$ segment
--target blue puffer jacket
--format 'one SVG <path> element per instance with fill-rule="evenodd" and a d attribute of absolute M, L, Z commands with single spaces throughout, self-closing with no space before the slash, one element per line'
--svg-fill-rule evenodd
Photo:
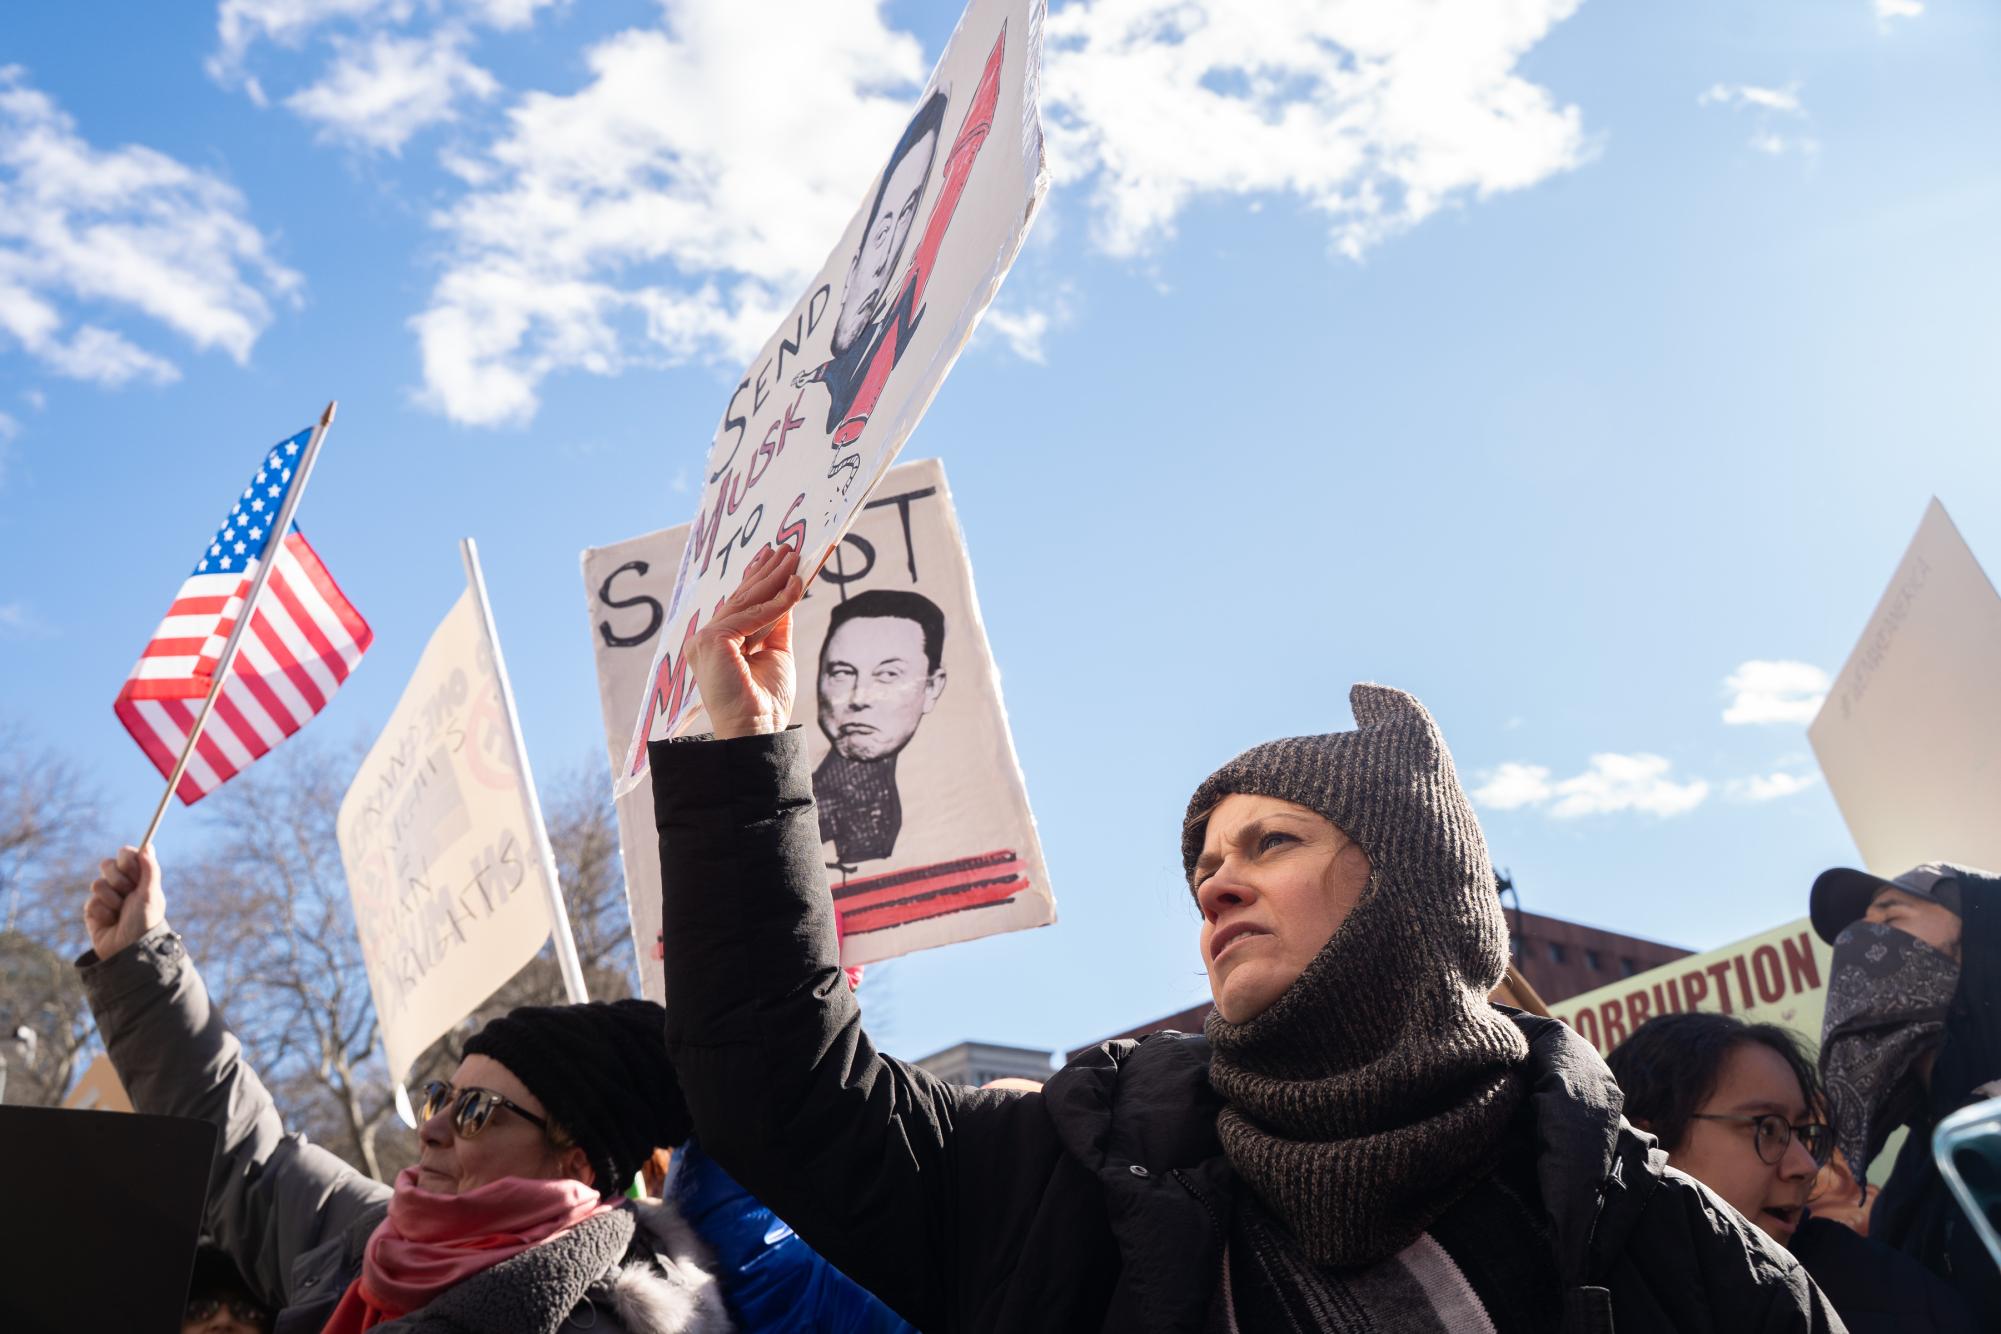
<path fill-rule="evenodd" d="M 915 1334 L 914 1328 L 813 1250 L 692 1142 L 674 1153 L 664 1193 L 713 1250 L 724 1297 L 742 1333 L 809 1330 L 838 1334 Z"/>

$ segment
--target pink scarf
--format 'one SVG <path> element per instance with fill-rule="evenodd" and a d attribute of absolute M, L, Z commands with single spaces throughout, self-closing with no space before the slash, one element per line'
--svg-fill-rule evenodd
<path fill-rule="evenodd" d="M 448 1288 L 481 1271 L 558 1236 L 612 1205 L 592 1188 L 573 1180 L 506 1178 L 454 1196 L 417 1188 L 417 1169 L 411 1166 L 398 1175 L 386 1216 L 367 1242 L 363 1267 L 324 1328 L 324 1334 L 356 1334 L 423 1307 Z"/>

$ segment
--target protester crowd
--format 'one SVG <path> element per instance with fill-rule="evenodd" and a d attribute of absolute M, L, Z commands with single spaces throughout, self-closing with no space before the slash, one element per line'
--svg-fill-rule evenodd
<path fill-rule="evenodd" d="M 221 1131 L 187 1332 L 847 1330 L 1445 1331 L 1964 1330 L 2001 1327 L 2001 1272 L 1946 1187 L 1928 1150 L 1939 1119 L 2001 1089 L 2001 878 L 1958 866 L 1924 866 L 1894 880 L 1831 870 L 1810 889 L 1813 926 L 1834 948 L 1824 1035 L 1705 1012 L 1659 1015 L 1604 1057 L 1540 1007 L 1510 953 L 1488 853 L 1442 735 L 1417 699 L 1382 685 L 1353 687 L 1354 729 L 1254 745 L 1193 786 L 1179 847 L 1215 1007 L 1203 1031 L 1102 1044 L 1033 1089 L 953 1086 L 875 1049 L 840 961 L 806 747 L 794 729 L 790 610 L 804 592 L 793 552 L 765 549 L 695 644 L 695 672 L 714 735 L 651 747 L 662 876 L 667 1000 L 518 1008 L 472 1035 L 454 1074 L 423 1089 L 417 1163 L 384 1186 L 286 1129 L 167 918 L 161 868 L 132 848 L 105 862 L 84 907 L 92 948 L 78 966 L 112 1061 L 138 1110 L 206 1119 Z M 1879 1195 L 1862 1178 L 1896 1129 L 1909 1132 Z"/>

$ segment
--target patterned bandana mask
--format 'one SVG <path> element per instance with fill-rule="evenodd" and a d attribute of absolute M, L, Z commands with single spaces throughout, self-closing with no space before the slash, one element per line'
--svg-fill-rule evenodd
<path fill-rule="evenodd" d="M 1867 1164 L 1922 1092 L 1913 1070 L 1921 1057 L 1941 1043 L 1948 1009 L 1958 983 L 1960 965 L 1912 935 L 1880 923 L 1857 921 L 1840 933 L 1833 947 L 1820 1062 L 1835 1138 L 1858 1183 L 1866 1186 Z"/>

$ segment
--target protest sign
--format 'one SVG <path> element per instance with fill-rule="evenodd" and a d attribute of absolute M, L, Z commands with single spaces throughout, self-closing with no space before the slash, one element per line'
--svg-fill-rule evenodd
<path fill-rule="evenodd" d="M 1602 1052 L 1608 1052 L 1651 1016 L 1684 1011 L 1714 1011 L 1736 1015 L 1752 1022 L 1771 1022 L 1800 1032 L 1812 1043 L 1819 1042 L 1831 951 L 1815 934 L 1805 918 L 1708 952 L 1688 956 L 1550 1006 L 1552 1013 Z"/>
<path fill-rule="evenodd" d="M 551 894 L 508 717 L 495 655 L 475 593 L 466 591 L 434 632 L 389 722 L 358 770 L 338 813 L 337 832 L 370 984 L 392 1076 L 400 1081 L 426 1047 L 493 993 L 536 954 L 551 932 Z"/>
<path fill-rule="evenodd" d="M 1552 1014 L 1606 1054 L 1650 1018 L 1671 1012 L 1698 1011 L 1730 1013 L 1750 1023 L 1771 1023 L 1792 1030 L 1804 1039 L 1810 1052 L 1816 1051 L 1821 1040 L 1832 951 L 1815 933 L 1808 918 L 1703 953 L 1692 955 L 1551 1006 Z M 1884 1181 L 1907 1133 L 1898 1127 L 1869 1164 L 1867 1180 Z"/>
<path fill-rule="evenodd" d="M 852 966 L 959 940 L 1050 923 L 1055 909 L 943 469 L 929 460 L 892 468 L 840 543 L 795 616 L 794 641 L 800 679 L 795 718 L 808 732 L 823 849 L 843 935 L 842 962 Z M 691 530 L 684 526 L 585 552 L 582 561 L 609 759 L 616 774 L 624 751 L 630 693 L 643 678 L 654 640 L 666 630 L 671 578 Z M 621 847 L 645 994 L 661 999 L 660 880 L 650 789 L 645 785 L 618 798 Z"/>
<path fill-rule="evenodd" d="M 759 353 L 726 404 L 708 450 L 696 514 L 663 604 L 666 626 L 641 685 L 621 704 L 619 794 L 638 787 L 646 765 L 645 742 L 686 731 L 696 720 L 695 685 L 683 653 L 702 622 L 737 585 L 745 561 L 759 547 L 775 543 L 799 550 L 804 577 L 814 576 L 925 410 L 1013 261 L 1047 184 L 1036 99 L 1044 7 L 1040 0 L 971 0 L 902 134 L 862 191 L 857 211 L 822 267 Z"/>
<path fill-rule="evenodd" d="M 1930 860 L 2001 871 L 2001 756 L 1994 743 L 2001 734 L 2001 598 L 1939 502 L 1933 498 L 1906 553 L 1808 732 L 1818 761 L 1867 869 L 1887 878 Z"/>
<path fill-rule="evenodd" d="M 134 1109 L 107 1053 L 99 1052 L 60 1104 L 63 1108 L 75 1110 L 90 1110 L 131 1113 Z"/>

